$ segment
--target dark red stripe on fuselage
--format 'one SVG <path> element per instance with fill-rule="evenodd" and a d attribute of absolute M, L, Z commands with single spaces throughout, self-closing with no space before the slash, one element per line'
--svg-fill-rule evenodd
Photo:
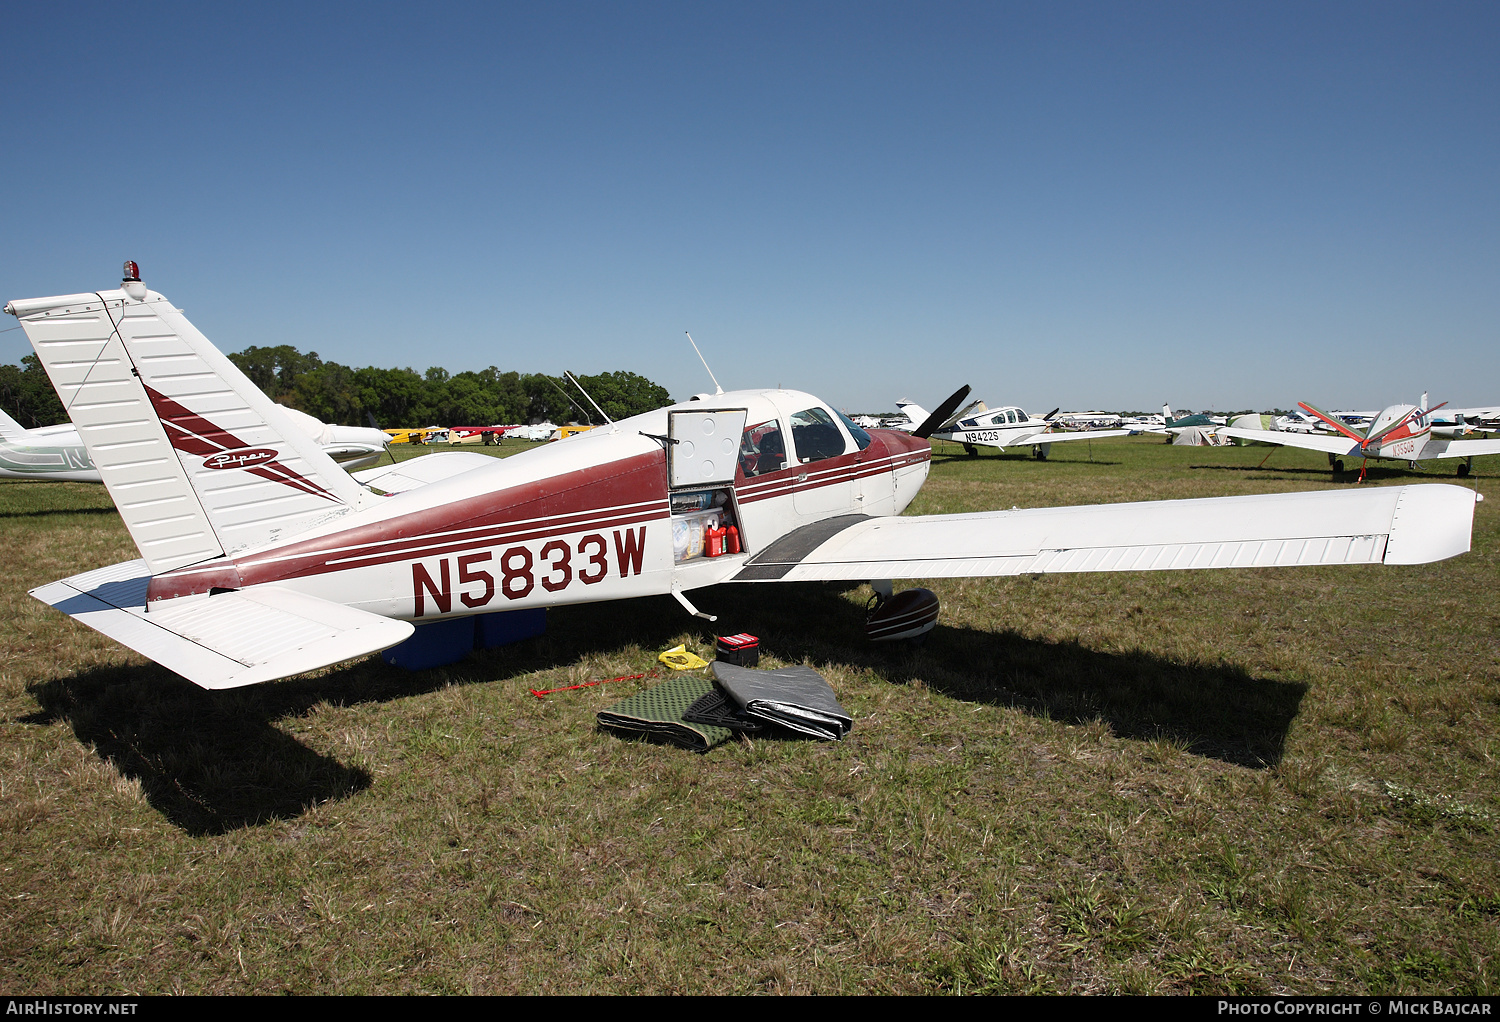
<path fill-rule="evenodd" d="M 510 487 L 311 539 L 295 541 L 229 562 L 245 587 L 465 550 L 481 550 L 501 542 L 618 528 L 668 517 L 665 454 L 655 452 Z M 207 591 L 210 579 L 220 575 L 217 565 L 205 565 L 153 578 L 148 599 L 156 600 Z"/>

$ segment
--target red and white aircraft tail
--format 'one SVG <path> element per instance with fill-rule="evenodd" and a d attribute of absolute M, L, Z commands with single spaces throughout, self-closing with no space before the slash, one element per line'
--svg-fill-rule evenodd
<path fill-rule="evenodd" d="M 163 297 L 128 277 L 121 289 L 12 302 L 5 309 L 18 317 L 60 396 L 148 568 L 156 573 L 292 536 L 357 508 L 372 497 L 328 456 Z"/>
<path fill-rule="evenodd" d="M 264 586 L 249 594 L 225 589 L 163 602 L 148 614 L 148 589 L 152 576 L 302 533 L 376 500 L 159 294 L 146 290 L 129 265 L 121 289 L 12 302 L 4 310 L 19 317 L 143 559 L 84 573 L 34 590 L 32 595 L 208 688 L 232 687 L 282 677 L 389 647 L 411 635 L 413 626 L 282 587 Z"/>

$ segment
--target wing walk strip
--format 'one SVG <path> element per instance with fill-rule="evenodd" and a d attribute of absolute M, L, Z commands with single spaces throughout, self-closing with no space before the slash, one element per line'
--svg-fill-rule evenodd
<path fill-rule="evenodd" d="M 31 595 L 207 689 L 231 688 L 286 677 L 387 648 L 412 635 L 413 625 L 273 586 L 209 596 L 196 596 L 158 603 L 149 615 L 146 611 L 146 595 L 151 573 L 142 559 L 87 572 L 32 590 Z"/>

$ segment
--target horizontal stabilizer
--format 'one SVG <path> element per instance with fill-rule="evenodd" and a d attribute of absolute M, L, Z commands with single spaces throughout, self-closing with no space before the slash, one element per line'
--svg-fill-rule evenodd
<path fill-rule="evenodd" d="M 425 455 L 392 465 L 358 471 L 351 473 L 358 482 L 390 494 L 400 493 L 476 469 L 495 466 L 499 459 L 476 452 L 443 452 Z"/>
<path fill-rule="evenodd" d="M 957 515 L 870 518 L 856 515 L 821 523 L 793 532 L 750 560 L 731 581 L 793 581 L 998 576 L 1041 573 L 1384 563 L 1413 564 L 1445 559 L 1469 550 L 1475 493 L 1458 486 L 1425 484 L 1354 491 L 1332 491 L 1003 511 Z"/>
<path fill-rule="evenodd" d="M 272 585 L 154 602 L 146 613 L 146 591 L 151 576 L 143 559 L 91 571 L 33 589 L 31 595 L 207 689 L 225 689 L 288 677 L 394 646 L 414 633 L 412 625 Z"/>

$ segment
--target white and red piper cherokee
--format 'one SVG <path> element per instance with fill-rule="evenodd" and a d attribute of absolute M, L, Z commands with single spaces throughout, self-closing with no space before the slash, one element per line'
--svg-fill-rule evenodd
<path fill-rule="evenodd" d="M 697 614 L 685 592 L 724 582 L 867 581 L 888 595 L 893 579 L 1073 572 L 1367 563 L 1412 564 L 1447 558 L 1469 550 L 1475 493 L 1447 484 L 901 518 L 927 475 L 931 452 L 924 431 L 863 430 L 810 394 L 778 389 L 716 393 L 620 421 L 500 461 L 475 453 L 439 453 L 351 478 L 159 294 L 147 290 L 129 263 L 120 289 L 11 302 L 113 498 L 142 558 L 38 587 L 32 595 L 208 689 L 279 679 L 390 647 L 411 635 L 414 622 L 516 609 L 669 594 Z"/>

